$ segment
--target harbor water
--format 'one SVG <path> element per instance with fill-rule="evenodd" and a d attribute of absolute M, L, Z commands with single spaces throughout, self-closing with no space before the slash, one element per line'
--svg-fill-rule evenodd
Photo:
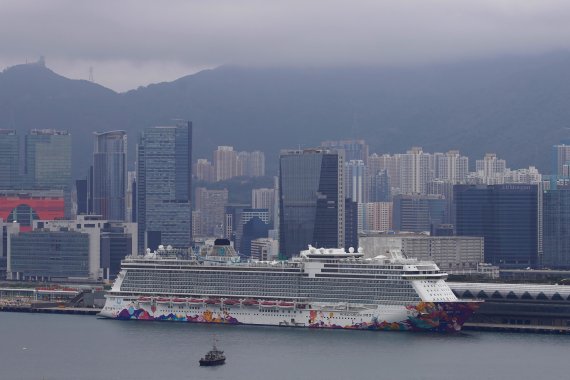
<path fill-rule="evenodd" d="M 489 379 L 568 379 L 569 368 L 567 358 L 570 351 L 570 335 L 551 335 L 479 332 L 470 331 L 455 335 L 444 335 L 427 333 L 382 332 L 220 325 L 191 324 L 168 322 L 118 321 L 86 316 L 19 313 L 0 313 L 0 337 L 1 379 L 45 380 L 138 379 L 229 379 L 234 380 L 273 379 L 450 379 L 474 380 Z M 218 367 L 200 367 L 198 361 L 211 347 L 214 335 L 227 358 L 226 364 Z"/>

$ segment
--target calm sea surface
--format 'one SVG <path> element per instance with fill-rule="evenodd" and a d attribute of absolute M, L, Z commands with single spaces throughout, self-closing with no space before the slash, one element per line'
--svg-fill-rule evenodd
<path fill-rule="evenodd" d="M 58 379 L 138 379 L 245 379 L 452 379 L 470 380 L 491 379 L 570 379 L 570 336 L 468 332 L 453 336 L 391 332 L 346 331 L 190 324 L 161 322 L 123 321 L 104 320 L 89 316 L 56 315 L 17 313 L 0 313 L 0 379 Z M 227 365 L 211 368 L 199 368 L 198 359 L 210 349 L 214 333 L 227 356 Z"/>

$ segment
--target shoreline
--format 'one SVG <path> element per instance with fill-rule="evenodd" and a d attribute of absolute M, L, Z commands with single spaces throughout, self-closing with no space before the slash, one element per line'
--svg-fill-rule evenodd
<path fill-rule="evenodd" d="M 570 327 L 562 326 L 519 325 L 500 324 L 484 323 L 468 322 L 463 326 L 462 330 L 467 331 L 505 332 L 520 333 L 570 335 Z M 93 316 L 99 313 L 102 309 L 90 308 L 63 308 L 59 307 L 37 308 L 26 306 L 11 306 L 0 308 L 0 312 L 27 313 L 61 314 L 74 315 L 86 315 Z"/>
<path fill-rule="evenodd" d="M 0 312 L 11 312 L 34 313 L 63 314 L 84 315 L 95 315 L 99 313 L 102 309 L 90 308 L 71 308 L 51 307 L 41 308 L 26 306 L 8 306 L 0 308 Z"/>

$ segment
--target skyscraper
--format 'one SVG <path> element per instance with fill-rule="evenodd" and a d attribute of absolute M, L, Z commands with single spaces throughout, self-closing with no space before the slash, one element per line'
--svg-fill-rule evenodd
<path fill-rule="evenodd" d="M 370 176 L 375 176 L 381 171 L 385 170 L 388 176 L 390 185 L 390 190 L 394 189 L 396 193 L 400 193 L 401 173 L 401 154 L 390 155 L 386 154 L 380 156 L 376 154 L 373 154 L 368 157 L 368 172 Z"/>
<path fill-rule="evenodd" d="M 435 173 L 435 178 L 456 184 L 465 183 L 469 171 L 468 162 L 468 157 L 464 156 L 461 156 L 457 150 L 452 150 L 444 154 L 437 155 L 435 165 L 436 168 Z"/>
<path fill-rule="evenodd" d="M 406 153 L 401 155 L 400 183 L 401 193 L 404 194 L 425 194 L 427 183 L 433 178 L 433 173 L 430 169 L 430 154 L 424 153 L 421 147 L 414 147 Z"/>
<path fill-rule="evenodd" d="M 137 197 L 138 243 L 139 249 L 149 248 L 154 249 L 160 244 L 171 245 L 176 248 L 189 248 L 192 243 L 191 213 L 192 143 L 192 122 L 180 122 L 175 126 L 159 126 L 147 128 L 141 135 L 137 153 Z"/>
<path fill-rule="evenodd" d="M 110 131 L 112 132 L 95 133 L 94 136 L 93 171 L 94 169 L 93 186 L 93 203 L 94 213 L 100 215 L 106 220 L 115 220 L 120 221 L 125 220 L 126 210 L 127 169 L 126 165 L 127 136 L 125 131 Z"/>
<path fill-rule="evenodd" d="M 492 153 L 487 153 L 482 160 L 476 160 L 476 170 L 477 174 L 481 179 L 483 183 L 488 185 L 503 184 L 504 182 L 504 176 L 506 169 L 506 161 L 502 159 L 497 158 L 496 154 Z"/>
<path fill-rule="evenodd" d="M 395 195 L 393 202 L 393 228 L 398 231 L 417 232 L 428 232 L 435 226 L 442 224 L 445 218 L 446 206 L 446 202 L 443 196 L 439 195 L 423 195 L 415 194 L 413 195 Z"/>
<path fill-rule="evenodd" d="M 279 227 L 281 256 L 289 258 L 296 255 L 309 244 L 319 247 L 336 248 L 345 245 L 345 219 L 344 164 L 343 152 L 329 149 L 307 149 L 305 150 L 286 150 L 281 152 L 280 159 L 279 196 L 280 220 Z"/>
<path fill-rule="evenodd" d="M 19 136 L 17 135 L 15 130 L 10 130 L 0 129 L 0 189 L 11 189 L 19 187 Z"/>
<path fill-rule="evenodd" d="M 71 135 L 66 131 L 33 129 L 25 138 L 25 170 L 27 182 L 26 186 L 30 188 L 49 189 L 60 189 L 69 190 L 71 185 Z"/>
<path fill-rule="evenodd" d="M 197 187 L 195 194 L 196 210 L 199 216 L 198 220 L 200 224 L 199 228 L 195 228 L 204 236 L 218 236 L 223 235 L 223 227 L 225 214 L 225 210 L 228 200 L 228 189 L 218 190 L 212 190 L 201 187 Z"/>
<path fill-rule="evenodd" d="M 392 229 L 393 207 L 393 202 L 370 202 L 359 205 L 362 212 L 359 213 L 361 216 L 362 231 L 388 231 Z"/>
<path fill-rule="evenodd" d="M 267 238 L 270 226 L 269 223 L 269 209 L 264 209 L 244 208 L 240 214 L 240 220 L 237 226 L 234 226 L 235 236 L 235 243 L 239 250 L 240 254 L 249 257 L 251 254 L 251 241 L 260 238 Z"/>
<path fill-rule="evenodd" d="M 274 226 L 275 210 L 276 189 L 266 188 L 262 188 L 258 189 L 252 189 L 252 200 L 251 207 L 254 209 L 268 209 L 270 218 L 270 224 Z"/>
<path fill-rule="evenodd" d="M 432 181 L 427 184 L 427 195 L 439 195 L 445 197 L 446 204 L 445 211 L 445 215 L 442 223 L 447 224 L 454 224 L 454 214 L 453 193 L 453 189 L 454 183 L 449 180 L 436 179 Z"/>
<path fill-rule="evenodd" d="M 367 163 L 369 148 L 365 141 L 360 139 L 350 139 L 352 140 L 328 141 L 323 141 L 321 144 L 322 147 L 329 149 L 339 150 L 343 150 L 345 159 L 346 161 L 357 160 L 362 160 L 365 164 Z"/>
<path fill-rule="evenodd" d="M 201 181 L 210 182 L 215 182 L 215 172 L 214 167 L 211 162 L 206 159 L 198 159 L 196 165 L 195 175 L 197 180 Z"/>
<path fill-rule="evenodd" d="M 344 240 L 342 247 L 351 248 L 358 248 L 359 219 L 359 206 L 363 204 L 355 202 L 348 198 L 345 198 L 344 223 L 345 221 L 344 232 L 345 235 Z"/>
<path fill-rule="evenodd" d="M 392 198 L 391 189 L 391 183 L 390 178 L 386 169 L 378 171 L 376 174 L 368 174 L 368 202 L 390 202 Z"/>
<path fill-rule="evenodd" d="M 69 219 L 71 212 L 71 135 L 66 131 L 46 129 L 33 129 L 25 137 L 25 186 L 29 189 L 64 190 L 65 203 L 65 214 Z"/>
<path fill-rule="evenodd" d="M 543 256 L 542 265 L 549 268 L 559 268 L 570 269 L 570 188 L 557 188 L 559 189 L 545 191 L 543 195 Z"/>
<path fill-rule="evenodd" d="M 537 185 L 510 184 L 506 185 L 454 185 L 454 198 L 456 217 L 456 233 L 460 236 L 475 236 L 484 237 L 485 251 L 485 261 L 492 264 L 507 268 L 520 268 L 535 267 L 542 249 L 541 242 L 541 207 Z"/>
<path fill-rule="evenodd" d="M 346 197 L 350 199 L 358 204 L 367 202 L 368 198 L 367 174 L 365 165 L 363 160 L 351 160 L 345 163 L 345 183 Z"/>
<path fill-rule="evenodd" d="M 259 177 L 265 175 L 265 156 L 263 152 L 259 151 L 254 151 L 250 153 L 250 159 L 248 172 L 251 177 Z"/>
<path fill-rule="evenodd" d="M 564 176 L 566 177 L 570 176 L 570 145 L 563 144 L 553 145 L 553 164 L 554 162 L 553 174 L 560 176 Z"/>
<path fill-rule="evenodd" d="M 237 152 L 230 146 L 218 146 L 218 149 L 214 153 L 214 159 L 215 181 L 221 181 L 235 177 L 237 174 Z"/>

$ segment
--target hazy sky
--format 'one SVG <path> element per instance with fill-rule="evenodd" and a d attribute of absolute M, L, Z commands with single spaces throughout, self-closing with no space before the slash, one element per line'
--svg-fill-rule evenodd
<path fill-rule="evenodd" d="M 139 0 L 0 0 L 0 68 L 36 59 L 43 54 L 49 67 L 67 77 L 87 79 L 92 66 L 95 81 L 121 92 L 141 85 L 169 80 L 207 68 L 227 64 L 270 66 L 292 66 L 401 65 L 467 59 L 509 54 L 533 54 L 558 50 L 570 50 L 570 0 L 280 0 L 175 0 L 161 1 Z"/>

